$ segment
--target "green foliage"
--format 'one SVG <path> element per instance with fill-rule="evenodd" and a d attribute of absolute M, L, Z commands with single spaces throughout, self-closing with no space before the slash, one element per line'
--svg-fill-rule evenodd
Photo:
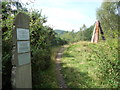
<path fill-rule="evenodd" d="M 0 2 L 1 3 L 2 3 L 2 19 L 0 20 L 2 31 L 2 79 L 4 80 L 2 84 L 3 84 L 3 88 L 5 88 L 10 87 L 11 89 L 11 70 L 12 66 L 11 64 L 12 50 L 12 35 L 11 37 L 12 32 L 12 28 L 13 16 L 12 16 L 8 14 L 12 11 L 10 10 L 12 9 L 8 8 L 8 4 L 10 3 L 7 2 Z"/>
<path fill-rule="evenodd" d="M 52 47 L 51 54 L 51 61 L 50 62 L 51 64 L 49 68 L 43 71 L 39 70 L 38 69 L 37 67 L 34 71 L 34 78 L 33 76 L 34 80 L 34 84 L 33 88 L 59 88 L 57 80 L 57 76 L 55 72 L 56 70 L 56 62 L 55 64 L 56 55 L 60 47 Z"/>
<path fill-rule="evenodd" d="M 11 87 L 11 84 L 10 79 L 12 64 L 11 66 L 12 52 L 12 47 L 13 49 L 12 42 L 13 21 L 18 12 L 23 12 L 29 15 L 30 17 L 30 31 L 31 51 L 32 71 L 33 82 L 33 86 L 34 88 L 43 87 L 58 87 L 56 83 L 56 79 L 51 77 L 55 77 L 54 69 L 49 69 L 53 66 L 53 62 L 51 62 L 51 54 L 53 53 L 51 50 L 52 47 L 55 46 L 63 45 L 69 42 L 69 43 L 73 42 L 82 41 L 84 40 L 89 41 L 91 38 L 94 25 L 88 28 L 84 25 L 79 29 L 81 30 L 75 33 L 74 31 L 70 32 L 65 32 L 59 35 L 56 34 L 51 27 L 42 25 L 47 22 L 47 18 L 46 17 L 41 15 L 41 12 L 35 10 L 31 12 L 27 12 L 29 11 L 19 2 L 0 2 L 0 4 L 2 3 L 2 20 L 0 20 L 1 25 L 2 29 L 2 56 L 3 62 L 2 60 L 3 77 L 4 81 L 3 82 L 3 88 Z M 79 59 L 83 58 L 83 60 L 88 60 L 85 62 L 89 62 L 93 61 L 95 63 L 92 65 L 95 65 L 99 67 L 99 69 L 93 73 L 97 76 L 95 77 L 99 79 L 102 84 L 98 84 L 98 88 L 100 85 L 112 87 L 118 87 L 119 81 L 118 83 L 119 78 L 119 74 L 118 72 L 120 68 L 119 64 L 118 63 L 118 55 L 116 50 L 118 49 L 116 41 L 118 40 L 112 39 L 112 43 L 110 38 L 108 37 L 117 38 L 118 36 L 118 30 L 117 32 L 118 23 L 117 19 L 118 15 L 114 12 L 116 12 L 116 7 L 117 3 L 106 3 L 104 2 L 101 7 L 97 11 L 97 17 L 100 21 L 105 32 L 105 37 L 109 38 L 107 42 L 103 42 L 98 44 L 99 45 L 89 44 L 88 48 L 86 53 L 86 49 L 84 49 L 80 51 L 78 50 L 75 55 L 79 55 L 79 52 L 83 52 L 87 55 L 82 55 L 84 56 Z M 74 52 L 74 48 L 81 46 L 80 45 L 74 46 L 73 46 L 67 49 L 71 50 L 71 48 Z M 77 59 L 75 59 L 76 61 L 74 62 L 74 58 L 73 58 L 69 60 L 71 61 L 72 59 L 72 63 L 76 63 L 77 62 L 78 63 Z M 87 73 L 81 73 L 81 75 L 86 76 L 83 80 L 87 77 Z M 11 5 L 15 6 L 16 10 L 11 9 Z M 67 58 L 68 57 L 73 57 L 73 56 L 66 53 Z M 88 83 L 92 80 L 88 78 Z M 82 47 L 87 46 L 85 43 Z M 76 86 L 79 82 L 77 79 L 77 81 Z M 67 85 L 72 85 L 71 82 Z M 51 82 L 54 81 L 50 85 L 50 80 Z M 84 70 L 86 70 L 84 66 L 83 65 Z M 89 47 L 91 51 L 89 52 Z M 47 71 L 50 70 L 51 72 Z M 90 54 L 93 53 L 93 55 Z M 95 64 L 98 63 L 100 64 Z M 42 80 L 40 79 L 43 78 Z"/>
<path fill-rule="evenodd" d="M 66 31 L 67 33 L 67 31 L 56 29 L 57 30 L 53 30 L 58 34 L 64 34 Z"/>
<path fill-rule="evenodd" d="M 92 32 L 94 27 L 93 25 L 88 28 L 84 25 L 83 25 L 78 32 L 70 31 L 72 32 L 66 32 L 62 34 L 61 34 L 58 36 L 70 43 L 81 41 L 90 41 L 92 36 Z"/>
<path fill-rule="evenodd" d="M 47 22 L 46 21 L 46 17 L 42 17 L 41 14 L 41 12 L 35 11 L 33 11 L 30 15 L 31 19 L 30 24 L 30 32 L 31 42 L 31 46 L 32 62 L 32 67 L 33 87 L 35 88 L 42 87 L 40 88 L 45 87 L 52 87 L 54 84 L 53 85 L 49 83 L 47 83 L 51 85 L 52 86 L 44 86 L 48 84 L 44 84 L 50 80 L 44 79 L 41 80 L 41 78 L 47 77 L 47 75 L 45 75 L 45 71 L 49 69 L 49 68 L 52 63 L 51 62 L 51 47 L 55 46 L 56 45 L 61 45 L 67 43 L 61 39 L 60 38 L 56 36 L 56 34 L 53 30 L 53 29 L 48 26 L 43 26 L 43 23 Z M 51 76 L 50 78 L 52 79 Z M 37 77 L 39 78 L 36 78 Z"/>
<path fill-rule="evenodd" d="M 11 64 L 13 43 L 12 42 L 13 38 L 12 40 L 13 23 L 15 16 L 16 18 L 17 13 L 22 12 L 30 16 L 30 33 L 31 49 L 31 53 L 32 71 L 33 83 L 33 87 L 35 87 L 35 84 L 38 82 L 42 84 L 42 82 L 39 82 L 41 78 L 35 78 L 38 77 L 44 77 L 41 75 L 43 75 L 42 73 L 50 67 L 51 63 L 51 47 L 52 47 L 56 45 L 62 45 L 66 43 L 65 41 L 56 36 L 56 35 L 52 28 L 48 26 L 43 26 L 43 24 L 47 22 L 47 18 L 46 17 L 41 15 L 41 12 L 40 12 L 36 10 L 32 11 L 33 12 L 28 12 L 25 7 L 24 8 L 20 2 L 2 2 L 2 20 L 0 20 L 0 21 L 2 25 L 2 45 L 3 43 L 2 50 L 3 54 L 2 55 L 3 77 L 4 81 L 3 84 L 3 88 L 11 87 L 11 70 L 12 66 Z M 11 10 L 13 9 L 9 6 L 12 5 L 16 7 L 16 10 Z"/>
<path fill-rule="evenodd" d="M 112 38 L 116 38 L 116 36 L 118 33 L 118 26 L 119 28 L 118 21 L 117 6 L 118 2 L 103 2 L 101 6 L 96 12 L 97 19 L 101 22 L 102 27 L 105 33 L 105 37 L 108 37 L 105 39 Z"/>
<path fill-rule="evenodd" d="M 7 40 L 5 42 L 3 39 L 2 44 L 3 44 L 2 47 L 2 79 L 5 81 L 2 82 L 3 88 L 5 88 L 9 87 L 10 89 L 11 87 L 11 71 L 12 67 L 11 62 L 12 52 L 11 54 L 12 49 L 11 45 L 12 46 L 11 42 Z M 7 86 L 7 87 L 6 87 L 6 86 Z"/>
<path fill-rule="evenodd" d="M 114 40 L 109 40 L 105 42 L 99 42 L 98 44 L 94 44 L 87 42 L 79 42 L 71 45 L 67 48 L 63 54 L 62 60 L 62 72 L 68 86 L 68 87 L 73 88 L 109 88 L 119 88 L 120 82 L 119 83 L 120 77 L 120 73 L 119 71 L 120 67 L 118 55 L 118 43 L 117 39 L 112 39 Z"/>
<path fill-rule="evenodd" d="M 120 85 L 119 80 L 120 79 L 119 72 L 120 65 L 119 65 L 118 50 L 118 40 L 116 39 L 112 39 L 114 40 L 108 40 L 107 42 L 103 42 L 99 43 L 96 47 L 94 44 L 94 49 L 91 50 L 93 50 L 93 54 L 95 55 L 94 57 L 96 62 L 98 62 L 99 68 L 99 73 L 102 73 L 102 75 L 97 74 L 103 81 L 104 84 L 105 82 L 108 86 L 113 88 L 116 87 L 116 88 L 120 86 L 117 85 Z"/>
<path fill-rule="evenodd" d="M 48 26 L 43 26 L 43 22 L 44 23 L 46 22 L 46 18 L 41 16 L 41 13 L 40 13 L 36 11 L 35 13 L 35 11 L 33 12 L 32 13 L 30 17 L 31 17 L 30 28 L 31 44 L 32 57 L 33 56 L 32 62 L 36 62 L 33 65 L 37 64 L 35 65 L 39 68 L 42 68 L 38 70 L 42 70 L 45 69 L 49 66 L 50 58 L 50 54 L 51 52 L 50 49 L 52 45 L 53 47 L 56 41 L 60 42 L 59 41 L 61 42 L 62 40 L 61 41 L 56 39 L 59 39 L 55 37 L 55 33 L 52 28 L 51 28 Z M 59 43 L 58 43 L 59 45 L 61 44 Z"/>

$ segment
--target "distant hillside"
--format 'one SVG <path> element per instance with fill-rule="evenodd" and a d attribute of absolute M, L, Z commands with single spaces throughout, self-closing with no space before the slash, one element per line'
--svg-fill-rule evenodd
<path fill-rule="evenodd" d="M 55 29 L 57 30 L 53 30 L 58 34 L 63 34 L 67 32 L 68 31 L 61 30 Z"/>

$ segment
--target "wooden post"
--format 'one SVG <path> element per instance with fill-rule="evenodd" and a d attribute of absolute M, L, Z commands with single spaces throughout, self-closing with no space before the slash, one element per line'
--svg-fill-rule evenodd
<path fill-rule="evenodd" d="M 101 33 L 102 39 L 103 40 L 105 40 L 104 34 L 101 26 L 99 21 L 96 21 L 93 33 L 91 40 L 92 43 L 98 43 L 99 37 L 99 31 Z"/>
<path fill-rule="evenodd" d="M 98 43 L 99 37 L 99 21 L 96 21 L 96 26 L 95 35 L 94 42 L 97 43 Z"/>
<path fill-rule="evenodd" d="M 99 26 L 102 39 L 103 40 L 105 40 L 104 33 L 101 26 L 100 22 L 99 21 Z"/>
<path fill-rule="evenodd" d="M 91 41 L 93 43 L 98 43 L 99 37 L 99 21 L 96 21 L 93 33 Z"/>
<path fill-rule="evenodd" d="M 95 34 L 96 26 L 97 25 L 95 25 L 92 36 L 91 42 L 93 43 L 94 41 Z"/>
<path fill-rule="evenodd" d="M 30 47 L 30 43 L 29 28 L 29 23 L 30 19 L 28 15 L 25 14 L 20 12 L 16 17 L 14 23 L 15 27 L 13 31 L 13 55 L 12 59 L 13 57 L 12 62 L 13 66 L 12 71 L 12 82 L 13 88 L 32 88 L 32 84 L 31 71 L 31 62 Z"/>

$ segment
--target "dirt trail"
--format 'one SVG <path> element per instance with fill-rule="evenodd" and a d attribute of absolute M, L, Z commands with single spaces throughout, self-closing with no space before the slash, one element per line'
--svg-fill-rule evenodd
<path fill-rule="evenodd" d="M 62 76 L 60 69 L 61 71 L 61 67 L 60 63 L 62 62 L 60 62 L 62 55 L 62 54 L 64 50 L 67 46 L 63 47 L 62 47 L 57 54 L 56 59 L 56 69 L 57 77 L 60 88 L 67 88 L 67 84 L 66 86 L 63 76 L 63 74 Z"/>

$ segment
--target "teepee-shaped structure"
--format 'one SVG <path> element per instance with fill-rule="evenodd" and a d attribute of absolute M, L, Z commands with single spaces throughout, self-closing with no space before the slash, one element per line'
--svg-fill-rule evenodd
<path fill-rule="evenodd" d="M 97 21 L 96 20 L 95 25 L 92 37 L 91 42 L 94 43 L 98 43 L 99 37 L 99 32 L 100 32 L 102 36 L 102 40 L 105 40 L 104 34 L 101 26 L 99 21 Z"/>

